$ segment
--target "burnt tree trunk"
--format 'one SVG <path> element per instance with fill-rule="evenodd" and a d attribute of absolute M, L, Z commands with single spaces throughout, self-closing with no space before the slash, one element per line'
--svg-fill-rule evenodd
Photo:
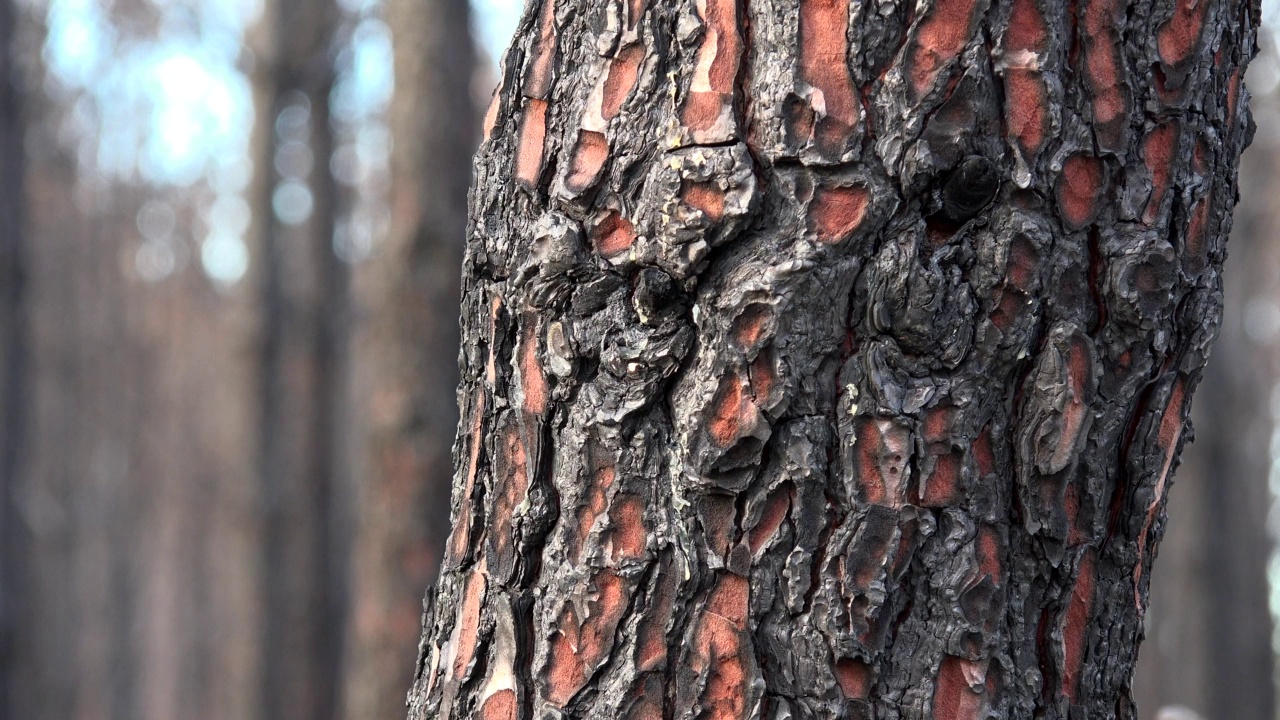
<path fill-rule="evenodd" d="M 450 440 L 459 418 L 452 397 L 457 386 L 459 268 L 464 243 L 470 160 L 479 134 L 479 116 L 470 99 L 476 52 L 469 33 L 468 0 L 389 0 L 386 10 L 395 48 L 395 91 L 388 116 L 395 151 L 391 158 L 391 228 L 357 278 L 357 294 L 366 310 L 364 330 L 353 348 L 365 421 L 358 525 L 354 545 L 352 607 L 344 702 L 349 720 L 386 720 L 403 717 L 403 696 L 415 656 L 423 590 L 435 580 L 448 529 L 448 501 L 452 475 Z"/>
<path fill-rule="evenodd" d="M 624 4 L 547 0 L 532 6 L 509 53 L 476 166 L 463 294 L 462 410 L 451 540 L 429 609 L 410 708 L 412 718 L 820 718 L 1135 717 L 1129 689 L 1172 469 L 1187 435 L 1188 406 L 1221 317 L 1221 264 L 1236 191 L 1236 164 L 1251 131 L 1240 73 L 1253 52 L 1257 10 L 1237 2 L 1040 2 L 1036 0 L 848 3 L 837 0 L 632 0 Z"/>

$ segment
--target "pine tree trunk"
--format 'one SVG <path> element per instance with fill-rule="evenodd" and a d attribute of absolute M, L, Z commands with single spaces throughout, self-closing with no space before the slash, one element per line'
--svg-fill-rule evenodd
<path fill-rule="evenodd" d="M 339 200 L 329 163 L 334 149 L 328 99 L 333 88 L 335 40 L 341 13 L 333 0 L 275 0 L 266 4 L 263 20 L 266 49 L 257 81 L 259 105 L 265 111 L 257 161 L 260 171 L 254 215 L 261 221 L 257 284 L 260 322 L 258 434 L 262 513 L 260 600 L 263 604 L 260 669 L 261 718 L 337 718 L 346 573 L 337 539 L 335 498 L 341 478 L 339 428 L 346 287 L 345 269 L 334 253 L 333 239 Z M 310 212 L 292 216 L 279 190 L 287 184 L 304 184 L 312 199 Z"/>
<path fill-rule="evenodd" d="M 451 481 L 450 438 L 459 418 L 452 397 L 457 387 L 459 265 L 462 257 L 470 161 L 478 136 L 478 114 L 471 101 L 471 82 L 475 65 L 467 0 L 390 0 L 385 7 L 395 49 L 395 92 L 388 117 L 394 149 L 391 159 L 391 230 L 357 276 L 357 292 L 366 310 L 362 336 L 353 346 L 365 424 L 358 524 L 354 546 L 351 626 L 344 694 L 345 716 L 350 720 L 387 720 L 403 718 L 404 696 L 416 651 L 423 590 L 435 580 L 448 528 L 448 500 Z"/>
<path fill-rule="evenodd" d="M 1251 132 L 1241 74 L 1254 49 L 1257 8 L 1230 2 L 841 2 L 837 0 L 632 0 L 624 4 L 547 0 L 531 8 L 509 53 L 476 166 L 463 294 L 462 414 L 451 534 L 438 589 L 430 599 L 411 706 L 411 718 L 1134 718 L 1129 690 L 1152 564 L 1192 396 L 1221 317 L 1221 268 L 1240 153 Z"/>

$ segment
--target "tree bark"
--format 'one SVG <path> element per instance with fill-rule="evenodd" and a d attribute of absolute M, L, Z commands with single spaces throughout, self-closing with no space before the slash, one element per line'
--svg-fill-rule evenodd
<path fill-rule="evenodd" d="M 457 386 L 459 268 L 464 244 L 470 160 L 479 133 L 479 116 L 471 101 L 471 82 L 475 66 L 467 0 L 390 0 L 385 8 L 395 50 L 395 90 L 388 117 L 394 149 L 391 161 L 391 228 L 357 276 L 357 294 L 364 308 L 361 336 L 353 347 L 364 421 L 359 516 L 355 540 L 349 652 L 345 670 L 345 716 L 351 720 L 386 720 L 403 717 L 404 698 L 416 652 L 423 590 L 435 580 L 448 528 L 448 502 L 451 477 L 450 438 L 459 418 L 452 398 Z"/>
<path fill-rule="evenodd" d="M 476 165 L 463 289 L 462 411 L 450 537 L 438 590 L 430 598 L 410 709 L 412 718 L 1134 718 L 1130 684 L 1171 474 L 1186 436 L 1190 400 L 1221 318 L 1221 273 L 1240 153 L 1252 132 L 1240 73 L 1253 51 L 1258 12 L 1243 2 L 982 1 L 852 3 L 829 0 L 547 1 L 531 5 L 508 56 Z"/>
<path fill-rule="evenodd" d="M 1233 280 L 1224 290 L 1223 326 L 1195 408 L 1196 442 L 1185 452 L 1178 474 L 1179 490 L 1170 501 L 1167 534 L 1161 543 L 1160 570 L 1153 576 L 1145 629 L 1151 634 L 1138 663 L 1134 692 L 1149 712 L 1168 704 L 1191 708 L 1204 717 L 1269 720 L 1275 717 L 1274 668 L 1266 570 L 1273 547 L 1265 529 L 1270 502 L 1267 482 L 1273 427 L 1270 391 L 1277 379 L 1276 335 L 1258 327 L 1258 307 L 1275 307 L 1280 280 L 1273 269 L 1280 264 L 1280 216 L 1270 200 L 1280 188 L 1274 179 L 1279 157 L 1274 139 L 1255 141 L 1240 166 L 1242 204 L 1235 216 L 1227 271 Z M 1269 101 L 1259 113 L 1275 113 Z"/>

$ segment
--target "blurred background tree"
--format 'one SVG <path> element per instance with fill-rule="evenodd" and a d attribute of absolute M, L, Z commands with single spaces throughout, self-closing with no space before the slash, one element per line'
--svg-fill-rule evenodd
<path fill-rule="evenodd" d="M 422 595 L 434 577 L 447 522 L 456 416 L 457 302 L 470 155 L 479 135 L 479 112 L 495 82 L 494 62 L 520 16 L 517 0 L 0 0 L 0 720 L 277 720 L 399 720 L 413 667 Z M 1177 477 L 1137 681 L 1144 718 L 1166 705 L 1183 705 L 1207 718 L 1275 719 L 1274 617 L 1280 609 L 1280 508 L 1280 206 L 1280 111 L 1275 102 L 1280 70 L 1270 44 L 1249 72 L 1259 133 L 1242 169 L 1244 194 L 1231 241 L 1224 331 L 1196 404 L 1196 437 Z M 1276 26 L 1275 1 L 1264 14 Z"/>

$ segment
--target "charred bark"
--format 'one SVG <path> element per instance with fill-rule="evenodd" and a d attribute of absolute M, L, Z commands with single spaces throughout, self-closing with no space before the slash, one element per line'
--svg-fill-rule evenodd
<path fill-rule="evenodd" d="M 1178 474 L 1179 490 L 1170 498 L 1167 533 L 1161 542 L 1160 570 L 1153 575 L 1145 624 L 1149 638 L 1143 646 L 1135 678 L 1135 694 L 1146 715 L 1167 704 L 1191 708 L 1206 718 L 1269 720 L 1275 717 L 1272 623 L 1268 607 L 1267 566 L 1273 546 L 1266 529 L 1270 493 L 1267 484 L 1273 426 L 1270 394 L 1259 390 L 1276 386 L 1276 337 L 1258 329 L 1258 309 L 1276 302 L 1280 279 L 1272 269 L 1280 262 L 1280 216 L 1270 201 L 1280 189 L 1275 177 L 1280 158 L 1274 139 L 1255 141 L 1240 164 L 1242 202 L 1234 217 L 1230 253 L 1225 272 L 1232 280 L 1224 289 L 1223 325 L 1193 411 L 1197 441 L 1185 450 Z M 1267 101 L 1260 113 L 1273 113 Z"/>
<path fill-rule="evenodd" d="M 1251 129 L 1240 73 L 1253 52 L 1257 10 L 1241 3 L 1002 0 L 873 4 L 820 0 L 589 3 L 547 0 L 532 5 L 508 54 L 476 164 L 463 292 L 462 406 L 451 533 L 438 590 L 430 596 L 411 707 L 411 718 L 820 718 L 1135 717 L 1129 689 L 1171 474 L 1188 433 L 1186 415 L 1221 317 L 1221 265 L 1236 192 L 1236 166 Z"/>
<path fill-rule="evenodd" d="M 449 526 L 450 440 L 459 418 L 451 398 L 457 387 L 459 279 L 466 224 L 466 200 L 470 161 L 479 133 L 479 116 L 470 99 L 475 62 L 467 0 L 393 0 L 385 6 L 395 49 L 395 90 L 388 117 L 394 148 L 391 164 L 391 228 L 356 278 L 358 296 L 364 309 L 362 336 L 353 347 L 364 420 L 359 516 L 354 548 L 351 626 L 345 685 L 345 716 L 351 720 L 386 720 L 404 717 L 403 692 L 410 682 L 423 590 L 435 580 Z"/>

